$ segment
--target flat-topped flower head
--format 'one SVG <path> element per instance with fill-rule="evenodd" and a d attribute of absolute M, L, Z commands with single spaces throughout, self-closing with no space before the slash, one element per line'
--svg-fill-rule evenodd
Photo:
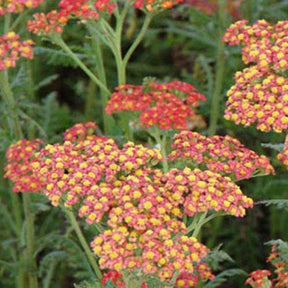
<path fill-rule="evenodd" d="M 266 287 L 270 288 L 274 287 L 268 277 L 269 275 L 270 277 L 271 273 L 269 270 L 257 270 L 249 274 L 249 278 L 247 279 L 245 283 L 250 285 L 254 288 L 266 288 Z"/>
<path fill-rule="evenodd" d="M 148 11 L 160 10 L 165 9 L 169 9 L 178 4 L 184 2 L 184 0 L 132 0 L 134 3 L 134 7 L 138 9 L 143 8 L 147 10 Z"/>
<path fill-rule="evenodd" d="M 142 86 L 129 85 L 122 85 L 117 87 L 106 107 L 106 113 L 110 115 L 116 112 L 125 111 L 135 111 L 139 116 L 139 122 L 143 127 L 148 128 L 155 126 L 159 127 L 161 129 L 178 129 L 180 130 L 189 128 L 189 121 L 192 121 L 196 114 L 194 109 L 199 105 L 199 101 L 205 100 L 205 97 L 201 94 L 190 84 L 184 82 L 176 81 L 161 84 L 154 81 L 149 81 Z"/>
<path fill-rule="evenodd" d="M 27 22 L 28 26 L 28 30 L 33 33 L 40 36 L 53 36 L 53 34 L 62 34 L 67 23 L 70 19 L 89 20 L 96 20 L 100 18 L 100 13 L 105 12 L 112 14 L 117 5 L 110 0 L 99 0 L 95 1 L 85 0 L 61 0 L 58 4 L 59 9 L 50 11 L 46 14 L 42 13 L 37 13 L 33 15 L 34 19 Z"/>
<path fill-rule="evenodd" d="M 4 15 L 8 13 L 20 13 L 26 8 L 30 9 L 31 8 L 35 8 L 39 6 L 45 0 L 5 0 L 0 2 L 0 15 Z"/>
<path fill-rule="evenodd" d="M 76 124 L 72 127 L 68 129 L 64 132 L 64 140 L 67 141 L 72 141 L 70 142 L 82 140 L 89 138 L 91 135 L 95 134 L 95 129 L 97 128 L 97 124 L 93 122 L 87 122 L 85 123 L 80 123 Z"/>
<path fill-rule="evenodd" d="M 99 235 L 95 237 L 91 244 L 94 253 L 100 257 L 99 264 L 102 269 L 109 269 L 119 271 L 137 269 L 141 275 L 150 274 L 157 275 L 162 281 L 169 282 L 172 278 L 176 269 L 181 273 L 187 273 L 194 274 L 196 269 L 195 266 L 200 263 L 202 259 L 206 256 L 209 250 L 195 238 L 182 235 L 174 235 L 163 227 L 162 229 L 153 231 L 149 229 L 141 231 L 136 231 L 128 229 L 124 226 L 119 226 L 118 228 L 110 229 L 103 232 Z"/>
<path fill-rule="evenodd" d="M 234 121 L 237 124 L 241 124 L 245 126 L 256 124 L 256 128 L 264 132 L 268 132 L 272 130 L 279 133 L 288 129 L 288 79 L 271 72 L 262 72 L 258 70 L 257 66 L 251 66 L 241 72 L 237 72 L 235 76 L 235 83 L 227 93 L 228 99 L 226 103 L 225 119 Z"/>
<path fill-rule="evenodd" d="M 205 169 L 225 175 L 238 180 L 243 179 L 247 179 L 256 174 L 273 174 L 274 170 L 269 161 L 264 155 L 259 156 L 253 151 L 247 148 L 238 140 L 228 135 L 224 136 L 218 136 L 218 135 L 207 137 L 195 132 L 187 131 L 183 131 L 174 136 L 172 146 L 171 144 L 172 151 L 169 156 L 170 161 L 180 160 L 186 165 L 190 164 L 194 165 L 196 164 Z"/>
<path fill-rule="evenodd" d="M 5 168 L 5 173 L 4 178 L 9 178 L 13 183 L 13 192 L 38 192 L 42 190 L 43 186 L 40 178 L 36 177 L 33 171 L 33 164 L 35 160 L 34 157 L 35 153 L 39 151 L 42 141 L 38 139 L 31 140 L 31 141 L 24 139 L 13 144 L 7 149 L 6 154 L 7 164 Z"/>
<path fill-rule="evenodd" d="M 288 243 L 278 240 L 279 242 L 273 245 L 269 256 L 266 261 L 273 266 L 274 270 L 273 276 L 269 270 L 256 270 L 249 274 L 249 278 L 246 280 L 246 284 L 250 284 L 254 288 L 267 288 L 265 287 L 274 288 L 288 288 L 288 266 L 287 253 Z"/>
<path fill-rule="evenodd" d="M 32 40 L 27 40 L 23 41 L 19 40 L 20 36 L 14 32 L 9 32 L 0 36 L 0 71 L 9 69 L 11 67 L 15 67 L 17 63 L 17 62 L 21 57 L 31 59 L 33 58 L 33 49 L 32 47 L 34 43 Z"/>
<path fill-rule="evenodd" d="M 46 14 L 42 13 L 37 13 L 33 15 L 33 17 L 35 19 L 29 20 L 27 22 L 28 31 L 39 36 L 46 36 L 56 34 L 54 33 L 59 34 L 63 33 L 64 28 L 68 21 L 68 16 L 67 14 L 60 11 L 54 10 L 52 10 Z"/>
<path fill-rule="evenodd" d="M 287 31 L 288 25 L 288 21 L 279 21 L 277 24 L 273 25 L 264 20 L 260 20 L 249 26 L 246 20 L 241 20 L 231 25 L 222 39 L 232 45 L 242 45 L 242 58 L 245 64 L 251 64 L 253 65 L 235 74 L 235 83 L 227 93 L 228 99 L 226 103 L 225 119 L 234 121 L 237 124 L 248 126 L 252 124 L 256 124 L 256 128 L 264 132 L 273 131 L 280 133 L 288 128 L 288 98 L 287 94 L 288 86 L 288 81 L 284 74 L 288 67 L 288 44 L 287 46 L 288 35 Z"/>

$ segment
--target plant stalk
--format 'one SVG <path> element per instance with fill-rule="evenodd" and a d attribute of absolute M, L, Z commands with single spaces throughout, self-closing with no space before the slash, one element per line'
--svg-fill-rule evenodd
<path fill-rule="evenodd" d="M 93 256 L 90 248 L 86 241 L 81 229 L 73 213 L 70 211 L 66 209 L 65 208 L 65 212 L 77 236 L 80 242 L 82 247 L 84 250 L 89 262 L 95 273 L 99 280 L 100 279 L 102 278 L 102 274 L 98 265 L 95 258 Z"/>
<path fill-rule="evenodd" d="M 225 25 L 226 19 L 226 0 L 218 0 L 219 9 L 220 25 L 219 31 L 218 48 L 217 54 L 216 71 L 216 75 L 214 91 L 212 98 L 211 108 L 210 121 L 208 132 L 209 137 L 210 136 L 215 134 L 217 130 L 217 125 L 219 117 L 219 109 L 223 84 L 223 81 L 225 69 L 225 55 L 224 51 L 225 45 L 221 39 Z"/>
<path fill-rule="evenodd" d="M 104 91 L 108 94 L 110 95 L 111 93 L 104 83 L 98 79 L 95 75 L 75 54 L 70 48 L 63 40 L 61 37 L 57 37 L 58 35 L 57 36 L 52 38 L 52 40 L 66 52 L 75 62 L 86 74 L 89 78 L 93 81 Z"/>

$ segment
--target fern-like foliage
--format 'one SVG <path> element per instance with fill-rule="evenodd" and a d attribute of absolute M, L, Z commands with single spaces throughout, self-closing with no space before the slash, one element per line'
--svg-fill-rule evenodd
<path fill-rule="evenodd" d="M 277 206 L 275 207 L 279 209 L 283 209 L 287 211 L 288 211 L 288 200 L 286 199 L 273 199 L 271 200 L 265 200 L 257 202 L 257 204 L 263 204 L 267 206 L 273 205 Z"/>

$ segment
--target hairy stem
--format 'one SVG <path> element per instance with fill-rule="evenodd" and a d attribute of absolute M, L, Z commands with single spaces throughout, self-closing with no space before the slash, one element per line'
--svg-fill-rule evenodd
<path fill-rule="evenodd" d="M 63 40 L 61 37 L 57 37 L 58 35 L 57 36 L 52 38 L 52 40 L 66 52 L 75 62 L 86 74 L 89 78 L 93 81 L 104 91 L 108 94 L 112 94 L 111 93 L 104 83 L 98 79 L 95 75 L 80 59 L 70 48 Z"/>
<path fill-rule="evenodd" d="M 224 50 L 225 46 L 221 38 L 223 31 L 224 26 L 225 28 L 226 16 L 226 0 L 218 0 L 218 4 L 220 8 L 219 11 L 219 15 L 221 24 L 219 29 L 218 50 L 217 52 L 216 73 L 214 92 L 212 96 L 212 100 L 210 118 L 210 122 L 208 131 L 208 135 L 213 135 L 216 133 L 219 116 L 219 109 L 221 97 L 221 93 L 223 85 L 223 81 L 225 69 L 225 55 Z"/>
<path fill-rule="evenodd" d="M 23 201 L 24 211 L 26 223 L 25 222 L 26 234 L 27 258 L 26 260 L 28 265 L 28 269 L 29 285 L 30 288 L 38 288 L 37 271 L 36 263 L 35 258 L 33 255 L 34 253 L 34 218 L 31 212 L 31 209 L 30 204 L 31 206 L 30 194 L 26 192 L 27 193 L 23 193 Z"/>
<path fill-rule="evenodd" d="M 70 211 L 66 209 L 65 208 L 65 212 L 77 236 L 80 242 L 82 247 L 84 250 L 88 260 L 95 273 L 95 274 L 100 280 L 102 278 L 102 274 L 100 270 L 96 260 L 94 257 L 88 244 L 86 241 L 82 231 L 73 213 Z"/>

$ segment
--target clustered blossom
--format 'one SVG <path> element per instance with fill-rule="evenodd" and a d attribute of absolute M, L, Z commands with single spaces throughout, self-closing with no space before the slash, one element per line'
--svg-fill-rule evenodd
<path fill-rule="evenodd" d="M 100 267 L 118 270 L 133 269 L 137 268 L 142 270 L 144 274 L 157 274 L 162 281 L 170 281 L 176 269 L 181 273 L 185 272 L 191 274 L 196 272 L 194 265 L 199 262 L 208 254 L 208 248 L 199 242 L 193 237 L 183 236 L 174 236 L 165 226 L 156 230 L 148 229 L 144 231 L 129 231 L 125 226 L 121 226 L 116 229 L 111 230 L 107 230 L 99 235 L 93 240 L 92 245 L 94 252 L 101 257 L 99 261 Z"/>
<path fill-rule="evenodd" d="M 184 3 L 188 5 L 193 7 L 193 8 L 198 10 L 205 14 L 210 15 L 214 15 L 215 11 L 219 10 L 219 6 L 217 2 L 217 0 L 185 0 Z M 232 1 L 227 1 L 227 5 L 226 6 L 227 10 L 229 13 L 233 18 L 233 19 L 237 19 L 241 18 L 240 8 L 241 2 L 244 0 L 234 0 Z"/>
<path fill-rule="evenodd" d="M 189 121 L 193 122 L 193 118 L 196 116 L 195 111 L 195 107 L 199 106 L 199 101 L 204 101 L 205 97 L 201 94 L 191 85 L 187 83 L 179 81 L 174 81 L 162 84 L 152 81 L 143 86 L 126 84 L 118 86 L 108 102 L 106 109 L 106 113 L 110 115 L 116 112 L 125 111 L 134 111 L 140 113 L 139 120 L 142 126 L 149 128 L 153 126 L 157 126 L 161 129 L 187 129 L 189 126 Z"/>
<path fill-rule="evenodd" d="M 170 281 L 176 269 L 180 273 L 176 283 L 178 287 L 189 287 L 193 282 L 194 288 L 200 279 L 206 280 L 214 277 L 208 266 L 202 262 L 209 249 L 192 237 L 186 236 L 188 229 L 183 222 L 184 213 L 192 218 L 197 213 L 213 211 L 223 211 L 238 218 L 244 216 L 247 208 L 253 207 L 253 200 L 244 195 L 236 184 L 229 178 L 208 170 L 192 169 L 186 167 L 182 170 L 174 168 L 165 173 L 154 166 L 163 160 L 159 150 L 149 148 L 129 142 L 120 148 L 113 139 L 95 135 L 96 123 L 89 122 L 84 124 L 77 124 L 64 133 L 64 143 L 50 144 L 39 150 L 40 141 L 36 140 L 30 142 L 26 140 L 10 148 L 7 153 L 8 164 L 6 169 L 7 177 L 14 181 L 18 191 L 24 187 L 26 191 L 36 191 L 40 187 L 55 207 L 60 204 L 78 209 L 78 214 L 90 224 L 104 225 L 108 228 L 96 236 L 91 245 L 95 254 L 99 256 L 99 268 L 120 271 L 137 269 L 145 274 L 154 274 L 164 281 Z M 30 189 L 27 185 L 35 182 Z"/>
<path fill-rule="evenodd" d="M 41 140 L 37 139 L 29 141 L 24 139 L 17 142 L 11 145 L 6 152 L 6 158 L 8 163 L 5 168 L 5 173 L 4 177 L 9 179 L 14 183 L 13 188 L 13 192 L 39 192 L 42 187 L 40 179 L 36 177 L 32 170 L 33 170 L 32 166 L 34 154 L 40 150 Z"/>
<path fill-rule="evenodd" d="M 8 0 L 10 1 L 4 0 L 6 1 L 0 1 L 0 15 L 4 15 L 8 13 L 20 13 L 26 8 L 35 8 L 39 6 L 44 0 Z"/>
<path fill-rule="evenodd" d="M 100 0 L 96 1 L 82 0 L 61 0 L 58 5 L 59 9 L 50 11 L 46 14 L 42 13 L 37 13 L 33 15 L 34 19 L 32 20 L 28 20 L 27 25 L 29 31 L 40 36 L 45 35 L 52 35 L 55 33 L 62 33 L 68 21 L 73 18 L 84 20 L 99 19 L 99 12 L 107 12 L 111 14 L 117 6 L 110 0 Z"/>
<path fill-rule="evenodd" d="M 149 11 L 157 9 L 169 9 L 173 7 L 173 6 L 183 2 L 185 0 L 132 0 L 134 3 L 134 7 L 138 9 L 142 8 L 146 8 Z"/>
<path fill-rule="evenodd" d="M 247 25 L 247 20 L 241 20 L 231 25 L 222 39 L 232 45 L 242 45 L 242 57 L 245 64 L 253 63 L 251 67 L 246 68 L 242 71 L 236 73 L 235 79 L 235 83 L 228 92 L 228 100 L 226 104 L 225 119 L 234 121 L 239 124 L 246 126 L 256 123 L 257 129 L 266 132 L 273 130 L 279 133 L 288 128 L 288 80 L 283 76 L 283 72 L 288 68 L 288 47 L 287 43 L 288 35 L 287 31 L 288 25 L 288 21 L 280 21 L 273 26 L 264 20 L 260 20 L 252 25 Z"/>
<path fill-rule="evenodd" d="M 201 279 L 202 281 L 213 280 L 215 277 L 211 271 L 211 270 L 205 262 L 200 262 L 200 264 L 196 265 L 195 268 L 195 272 L 194 274 L 190 274 L 186 272 L 183 272 L 179 274 L 177 278 L 173 287 L 176 288 L 188 288 L 197 287 L 199 280 Z M 110 272 L 104 273 L 101 283 L 103 286 L 107 284 L 108 280 L 117 287 L 126 287 L 126 284 L 123 278 L 123 276 L 120 272 L 113 270 L 108 271 Z M 150 286 L 145 282 L 142 282 L 141 288 L 154 288 Z M 163 286 L 159 286 L 160 288 L 164 288 Z M 138 281 L 142 281 L 139 278 Z"/>
<path fill-rule="evenodd" d="M 272 284 L 270 280 L 268 278 L 271 274 L 272 273 L 268 270 L 257 270 L 251 273 L 250 273 L 249 277 L 246 281 L 246 284 L 250 284 L 253 288 L 272 288 Z"/>
<path fill-rule="evenodd" d="M 271 252 L 267 260 L 267 262 L 271 263 L 275 269 L 274 274 L 275 272 L 275 276 L 271 281 L 268 277 L 273 274 L 268 270 L 257 270 L 249 274 L 249 278 L 246 280 L 246 284 L 250 284 L 254 288 L 284 288 L 288 287 L 288 262 L 285 256 L 282 254 L 286 253 L 280 250 L 278 245 L 273 245 Z"/>
<path fill-rule="evenodd" d="M 32 59 L 33 57 L 33 50 L 32 45 L 34 44 L 32 40 L 28 40 L 22 41 L 19 40 L 20 36 L 14 32 L 10 32 L 8 33 L 0 36 L 0 71 L 2 70 L 6 70 L 11 67 L 15 67 L 17 62 L 20 58 L 21 57 Z"/>
<path fill-rule="evenodd" d="M 259 156 L 253 151 L 247 148 L 238 140 L 228 135 L 224 136 L 218 136 L 218 135 L 207 137 L 195 132 L 187 131 L 183 131 L 174 136 L 172 146 L 171 144 L 172 151 L 169 156 L 169 160 L 180 160 L 187 164 L 190 162 L 192 164 L 201 164 L 204 168 L 214 172 L 220 173 L 236 179 L 250 178 L 254 173 L 263 173 L 267 174 L 274 173 L 274 170 L 269 161 L 264 155 Z"/>
<path fill-rule="evenodd" d="M 33 15 L 34 20 L 28 20 L 27 23 L 28 31 L 29 31 L 40 36 L 47 35 L 55 33 L 57 33 L 61 34 L 63 31 L 65 26 L 68 21 L 68 17 L 65 13 L 61 13 L 55 10 L 52 10 L 46 14 L 42 13 L 37 13 Z"/>

